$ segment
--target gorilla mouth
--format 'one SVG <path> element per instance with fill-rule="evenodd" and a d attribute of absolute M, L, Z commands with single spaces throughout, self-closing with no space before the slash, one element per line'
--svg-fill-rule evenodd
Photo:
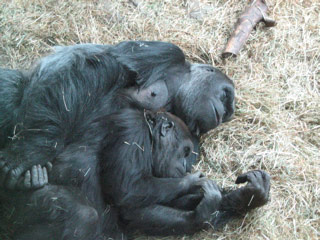
<path fill-rule="evenodd" d="M 187 161 L 185 157 L 183 160 L 183 164 L 184 172 L 185 173 L 189 172 L 187 170 Z"/>
<path fill-rule="evenodd" d="M 221 119 L 217 110 L 217 108 L 214 108 L 215 112 L 217 125 L 219 125 L 221 123 Z"/>
<path fill-rule="evenodd" d="M 220 125 L 222 121 L 222 115 L 224 114 L 220 114 L 218 110 L 217 103 L 215 105 L 215 101 L 213 100 L 214 101 L 210 101 L 212 109 L 214 114 L 216 126 Z"/>
<path fill-rule="evenodd" d="M 186 175 L 187 171 L 187 162 L 186 158 L 183 158 L 182 160 L 182 164 L 179 164 L 176 168 L 176 176 L 177 178 L 184 177 Z"/>

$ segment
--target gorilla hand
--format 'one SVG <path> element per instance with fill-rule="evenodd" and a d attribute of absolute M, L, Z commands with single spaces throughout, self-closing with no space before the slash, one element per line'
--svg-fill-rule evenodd
<path fill-rule="evenodd" d="M 48 162 L 43 168 L 39 165 L 34 165 L 31 170 L 27 170 L 24 174 L 22 168 L 17 168 L 11 169 L 9 164 L 5 160 L 3 156 L 0 151 L 0 185 L 5 187 L 9 189 L 24 190 L 34 190 L 42 187 L 48 184 L 48 171 L 51 171 L 52 167 L 51 162 Z"/>
<path fill-rule="evenodd" d="M 204 192 L 204 196 L 199 204 L 195 209 L 196 221 L 200 223 L 203 223 L 211 221 L 212 217 L 214 214 L 219 208 L 221 203 L 222 197 L 221 191 L 215 182 L 207 179 L 203 184 L 202 187 Z"/>
<path fill-rule="evenodd" d="M 220 210 L 229 211 L 234 211 L 242 214 L 247 212 L 252 209 L 263 206 L 267 203 L 269 199 L 270 185 L 270 178 L 269 174 L 264 171 L 260 170 L 254 170 L 241 175 L 237 178 L 236 183 L 237 184 L 243 183 L 247 182 L 247 185 L 224 195 L 223 198 L 221 208 Z"/>
<path fill-rule="evenodd" d="M 39 165 L 32 167 L 31 171 L 29 170 L 21 177 L 20 178 L 16 186 L 17 189 L 20 190 L 33 190 L 41 188 L 48 184 L 48 172 L 46 167 L 42 167 Z"/>
<path fill-rule="evenodd" d="M 203 187 L 204 189 L 204 184 L 205 184 L 207 180 L 204 176 L 199 170 L 198 172 L 197 172 L 184 176 L 181 183 L 182 183 L 182 189 L 184 189 L 186 193 L 190 194 L 193 193 L 197 193 L 200 188 Z"/>

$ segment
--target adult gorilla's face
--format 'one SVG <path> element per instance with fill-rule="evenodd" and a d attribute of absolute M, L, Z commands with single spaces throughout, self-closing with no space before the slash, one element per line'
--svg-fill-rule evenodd
<path fill-rule="evenodd" d="M 228 121 L 234 112 L 234 86 L 232 81 L 224 74 L 219 70 L 209 65 L 203 64 L 191 64 L 187 62 L 183 65 L 173 66 L 167 70 L 165 80 L 161 80 L 141 89 L 137 87 L 130 88 L 126 91 L 132 96 L 144 107 L 148 109 L 156 110 L 162 107 L 166 106 L 168 111 L 170 111 L 185 121 L 191 132 L 195 135 L 199 136 L 199 134 L 204 133 L 216 127 L 223 122 Z"/>
<path fill-rule="evenodd" d="M 116 46 L 114 54 L 117 58 L 131 73 L 136 84 L 126 89 L 129 95 L 133 97 L 141 106 L 147 109 L 157 110 L 162 107 L 180 117 L 187 125 L 194 135 L 198 136 L 216 127 L 221 123 L 227 121 L 234 112 L 234 86 L 231 80 L 227 76 L 217 69 L 209 65 L 201 64 L 191 64 L 186 60 L 182 50 L 172 44 L 163 42 L 159 42 L 137 41 L 139 42 L 123 42 Z"/>
<path fill-rule="evenodd" d="M 173 112 L 178 116 L 184 120 L 193 134 L 198 135 L 206 132 L 216 127 L 223 122 L 228 121 L 234 112 L 234 86 L 232 81 L 227 76 L 217 69 L 209 65 L 201 64 L 190 64 L 189 71 L 181 72 L 174 77 L 178 78 L 182 78 L 180 86 L 172 86 L 177 88 L 176 94 L 173 98 Z"/>

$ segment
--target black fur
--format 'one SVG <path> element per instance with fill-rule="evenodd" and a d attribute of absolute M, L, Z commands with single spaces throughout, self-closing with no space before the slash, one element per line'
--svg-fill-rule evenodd
<path fill-rule="evenodd" d="M 224 74 L 208 65 L 191 64 L 185 61 L 184 53 L 176 46 L 170 43 L 137 41 L 139 42 L 124 42 L 114 46 L 102 45 L 77 45 L 69 47 L 61 47 L 53 54 L 42 59 L 35 68 L 27 73 L 13 70 L 0 69 L 0 108 L 1 112 L 0 121 L 0 148 L 4 149 L 2 153 L 7 160 L 6 166 L 1 169 L 0 178 L 0 183 L 11 189 L 15 187 L 20 176 L 28 169 L 37 164 L 43 165 L 63 152 L 66 146 L 81 138 L 84 131 L 89 127 L 91 121 L 102 113 L 111 113 L 121 107 L 121 99 L 114 97 L 121 91 L 131 96 L 143 107 L 153 109 L 163 107 L 181 117 L 192 131 L 194 136 L 195 149 L 197 150 L 198 135 L 215 127 L 222 122 L 228 120 L 234 110 L 234 95 L 233 84 Z M 189 171 L 195 160 L 195 155 L 190 155 L 187 165 Z"/>
<path fill-rule="evenodd" d="M 183 198 L 191 185 L 199 181 L 199 177 L 189 176 L 187 184 L 173 184 L 185 178 L 181 172 L 190 170 L 195 158 L 191 154 L 181 162 L 170 146 L 177 138 L 170 138 L 164 148 L 154 149 L 156 155 L 146 152 L 150 156 L 143 156 L 136 150 L 132 166 L 127 162 L 131 156 L 123 156 L 120 146 L 112 151 L 112 135 L 117 139 L 123 139 L 122 135 L 114 134 L 111 126 L 117 127 L 109 114 L 120 114 L 118 121 L 130 121 L 125 127 L 133 128 L 139 123 L 142 127 L 134 130 L 140 132 L 131 137 L 129 144 L 141 147 L 136 136 L 146 141 L 146 128 L 139 117 L 128 120 L 123 114 L 127 111 L 134 111 L 132 105 L 122 98 L 134 99 L 135 105 L 152 109 L 163 107 L 181 117 L 192 131 L 192 142 L 197 142 L 198 134 L 205 132 L 228 120 L 234 111 L 234 93 L 232 82 L 218 70 L 208 65 L 191 64 L 186 61 L 183 52 L 175 45 L 169 43 L 141 41 L 137 42 L 124 42 L 114 46 L 100 45 L 80 45 L 58 48 L 57 52 L 42 59 L 33 70 L 26 73 L 14 70 L 0 69 L 0 126 L 1 130 L 0 137 L 0 184 L 9 189 L 16 188 L 24 173 L 35 165 L 45 166 L 50 160 L 54 165 L 50 175 L 50 185 L 31 193 L 15 196 L 11 202 L 18 206 L 23 205 L 20 213 L 31 211 L 24 216 L 34 219 L 32 226 L 39 224 L 39 233 L 49 236 L 49 232 L 61 237 L 65 235 L 67 239 L 79 238 L 79 231 L 85 237 L 87 233 L 93 238 L 106 231 L 106 235 L 119 237 L 123 233 L 118 228 L 117 215 L 120 210 L 124 222 L 135 229 L 144 224 L 131 218 L 136 214 L 126 216 L 122 211 L 136 206 L 138 210 L 159 204 L 175 208 L 189 206 L 203 206 L 198 197 L 196 201 L 189 201 L 189 197 Z M 118 167 L 131 170 L 124 175 L 118 174 L 109 165 L 116 159 L 108 160 L 112 154 L 120 154 Z M 140 171 L 158 177 L 156 183 L 139 181 Z M 102 170 L 114 177 L 102 174 L 105 191 L 102 197 L 100 166 L 98 155 L 105 161 Z M 166 159 L 178 159 L 177 164 L 172 166 L 170 162 L 161 163 L 161 155 Z M 44 228 L 41 221 L 52 223 L 53 227 Z M 133 186 L 133 190 L 126 194 L 124 186 Z M 168 176 L 176 178 L 162 184 L 163 179 Z M 100 151 L 100 142 L 106 148 L 110 152 Z M 119 206 L 114 208 L 107 205 L 108 200 Z M 39 218 L 31 216 L 36 210 L 39 214 Z M 8 194 L 1 190 L 1 196 L 7 198 Z M 210 191 L 217 192 L 211 183 Z M 159 233 L 157 231 L 143 229 L 147 232 Z M 106 125 L 101 129 L 101 122 L 105 121 Z M 113 182 L 118 188 L 107 185 Z M 67 208 L 71 216 L 62 210 Z M 149 189 L 143 197 L 144 189 Z M 132 180 L 130 173 L 137 178 Z M 164 127 L 160 136 L 168 127 Z M 210 213 L 198 210 L 203 214 Z M 23 231 L 28 229 L 23 225 Z M 30 236 L 28 232 L 23 236 Z"/>
<path fill-rule="evenodd" d="M 251 209 L 264 205 L 267 201 L 270 187 L 269 176 L 261 171 L 255 171 L 239 176 L 237 183 L 249 182 L 247 186 L 229 193 L 221 191 L 214 182 L 201 177 L 199 173 L 186 175 L 186 165 L 185 160 L 193 149 L 190 133 L 182 121 L 169 113 L 143 111 L 132 106 L 110 115 L 102 115 L 93 121 L 92 127 L 85 132 L 83 136 L 84 141 L 69 145 L 64 152 L 55 159 L 50 175 L 50 184 L 40 189 L 29 193 L 19 192 L 1 192 L 1 196 L 5 201 L 5 207 L 9 209 L 15 209 L 9 220 L 14 224 L 11 228 L 15 234 L 14 239 L 105 239 L 109 238 L 120 239 L 125 238 L 126 234 L 138 231 L 153 235 L 164 235 L 191 234 L 208 226 L 208 222 L 217 227 L 221 226 L 234 217 L 247 212 Z M 200 188 L 204 190 L 202 194 Z"/>
<path fill-rule="evenodd" d="M 130 107 L 112 115 L 103 115 L 93 121 L 91 127 L 83 135 L 83 139 L 67 146 L 64 152 L 56 157 L 50 175 L 50 185 L 26 194 L 22 193 L 2 192 L 1 195 L 7 209 L 17 208 L 10 221 L 16 223 L 13 227 L 14 239 L 92 239 L 112 237 L 116 239 L 122 238 L 127 225 L 140 226 L 142 219 L 131 219 L 142 211 L 144 216 L 150 211 L 149 218 L 154 219 L 153 209 L 157 208 L 199 188 L 204 180 L 200 178 L 200 174 L 185 175 L 186 169 L 185 158 L 189 155 L 193 148 L 189 133 L 182 121 L 167 113 L 159 113 L 145 112 Z M 187 214 L 188 219 L 181 221 L 185 214 L 168 207 L 163 207 L 167 212 L 164 217 L 172 211 L 170 218 L 172 224 L 154 220 L 170 233 L 176 228 L 172 218 L 175 216 L 179 224 L 183 224 L 183 229 L 178 226 L 177 230 L 187 230 L 197 222 L 197 227 L 193 231 L 200 229 L 201 224 L 210 219 L 210 213 L 217 209 L 215 191 L 219 200 L 220 192 L 214 184 L 206 185 L 207 192 L 214 196 L 204 200 L 202 205 L 194 212 L 198 214 Z M 118 226 L 118 212 L 123 214 L 123 231 Z M 139 227 L 129 227 L 134 231 Z M 153 229 L 155 234 L 159 230 Z"/>

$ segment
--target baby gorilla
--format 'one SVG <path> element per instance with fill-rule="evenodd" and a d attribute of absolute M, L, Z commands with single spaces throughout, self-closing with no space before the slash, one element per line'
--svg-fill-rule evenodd
<path fill-rule="evenodd" d="M 165 235 L 192 234 L 211 225 L 218 228 L 224 225 L 231 219 L 242 215 L 250 210 L 268 203 L 270 184 L 270 178 L 268 174 L 259 170 L 246 173 L 238 177 L 236 184 L 248 182 L 246 186 L 229 192 L 219 188 L 213 181 L 202 177 L 200 173 L 187 175 L 185 160 L 193 149 L 190 132 L 181 120 L 169 113 L 158 112 L 154 114 L 148 111 L 144 115 L 145 121 L 142 121 L 145 128 L 142 133 L 136 132 L 143 129 L 138 121 L 133 125 L 132 110 L 122 112 L 112 120 L 112 134 L 106 135 L 100 152 L 102 180 L 102 190 L 106 201 L 117 209 L 120 214 L 120 222 L 128 233 L 139 231 L 151 235 Z M 187 191 L 183 191 L 178 194 L 174 190 L 167 191 L 175 186 L 186 188 L 181 178 L 198 178 L 196 184 Z M 139 156 L 135 161 L 128 161 L 128 156 Z M 130 176 L 130 180 L 124 180 L 125 176 Z M 142 134 L 151 136 L 141 138 Z M 152 163 L 147 160 L 152 158 Z"/>
<path fill-rule="evenodd" d="M 186 175 L 186 158 L 191 152 L 193 148 L 187 128 L 181 120 L 168 113 L 162 113 L 145 112 L 137 107 L 131 106 L 113 114 L 107 114 L 94 120 L 90 129 L 86 129 L 83 135 L 84 146 L 80 139 L 75 143 L 66 146 L 65 151 L 54 159 L 48 185 L 40 189 L 30 192 L 16 192 L 2 191 L 0 195 L 2 201 L 7 209 L 16 209 L 9 222 L 13 229 L 15 239 L 95 239 L 102 237 L 118 239 L 123 237 L 126 227 L 119 224 L 120 220 L 119 213 L 126 209 L 131 212 L 141 210 L 145 211 L 151 206 L 166 204 L 190 192 L 198 191 L 202 186 L 209 197 L 203 199 L 202 207 L 194 210 L 199 223 L 208 220 L 211 212 L 216 210 L 215 199 L 220 197 L 220 192 L 216 185 L 202 178 L 200 173 Z M 46 181 L 46 169 L 36 166 L 32 171 L 25 174 L 25 180 L 20 182 L 29 186 L 31 181 L 36 187 Z M 83 147 L 79 153 L 79 146 Z"/>
<path fill-rule="evenodd" d="M 193 147 L 188 129 L 181 120 L 169 113 L 145 111 L 131 106 L 118 112 L 95 120 L 94 128 L 88 129 L 84 137 L 88 143 L 80 154 L 75 154 L 75 147 L 77 151 L 79 143 L 67 147 L 66 151 L 55 159 L 49 178 L 49 185 L 35 191 L 27 193 L 2 192 L 0 196 L 6 196 L 6 205 L 8 209 L 16 208 L 10 219 L 10 224 L 15 234 L 15 239 L 93 239 L 106 238 L 123 239 L 126 233 L 139 231 L 152 235 L 165 235 L 190 234 L 208 226 L 207 222 L 211 222 L 215 227 L 226 223 L 229 219 L 242 214 L 253 208 L 264 205 L 268 199 L 270 184 L 269 177 L 264 171 L 253 171 L 239 177 L 237 182 L 248 182 L 247 186 L 228 193 L 223 191 L 212 181 L 202 177 L 200 173 L 188 174 L 185 162 Z M 37 171 L 31 171 L 31 179 L 41 179 L 41 170 L 46 170 L 38 167 Z M 86 166 L 82 165 L 86 158 Z M 65 185 L 58 185 L 61 181 Z"/>

